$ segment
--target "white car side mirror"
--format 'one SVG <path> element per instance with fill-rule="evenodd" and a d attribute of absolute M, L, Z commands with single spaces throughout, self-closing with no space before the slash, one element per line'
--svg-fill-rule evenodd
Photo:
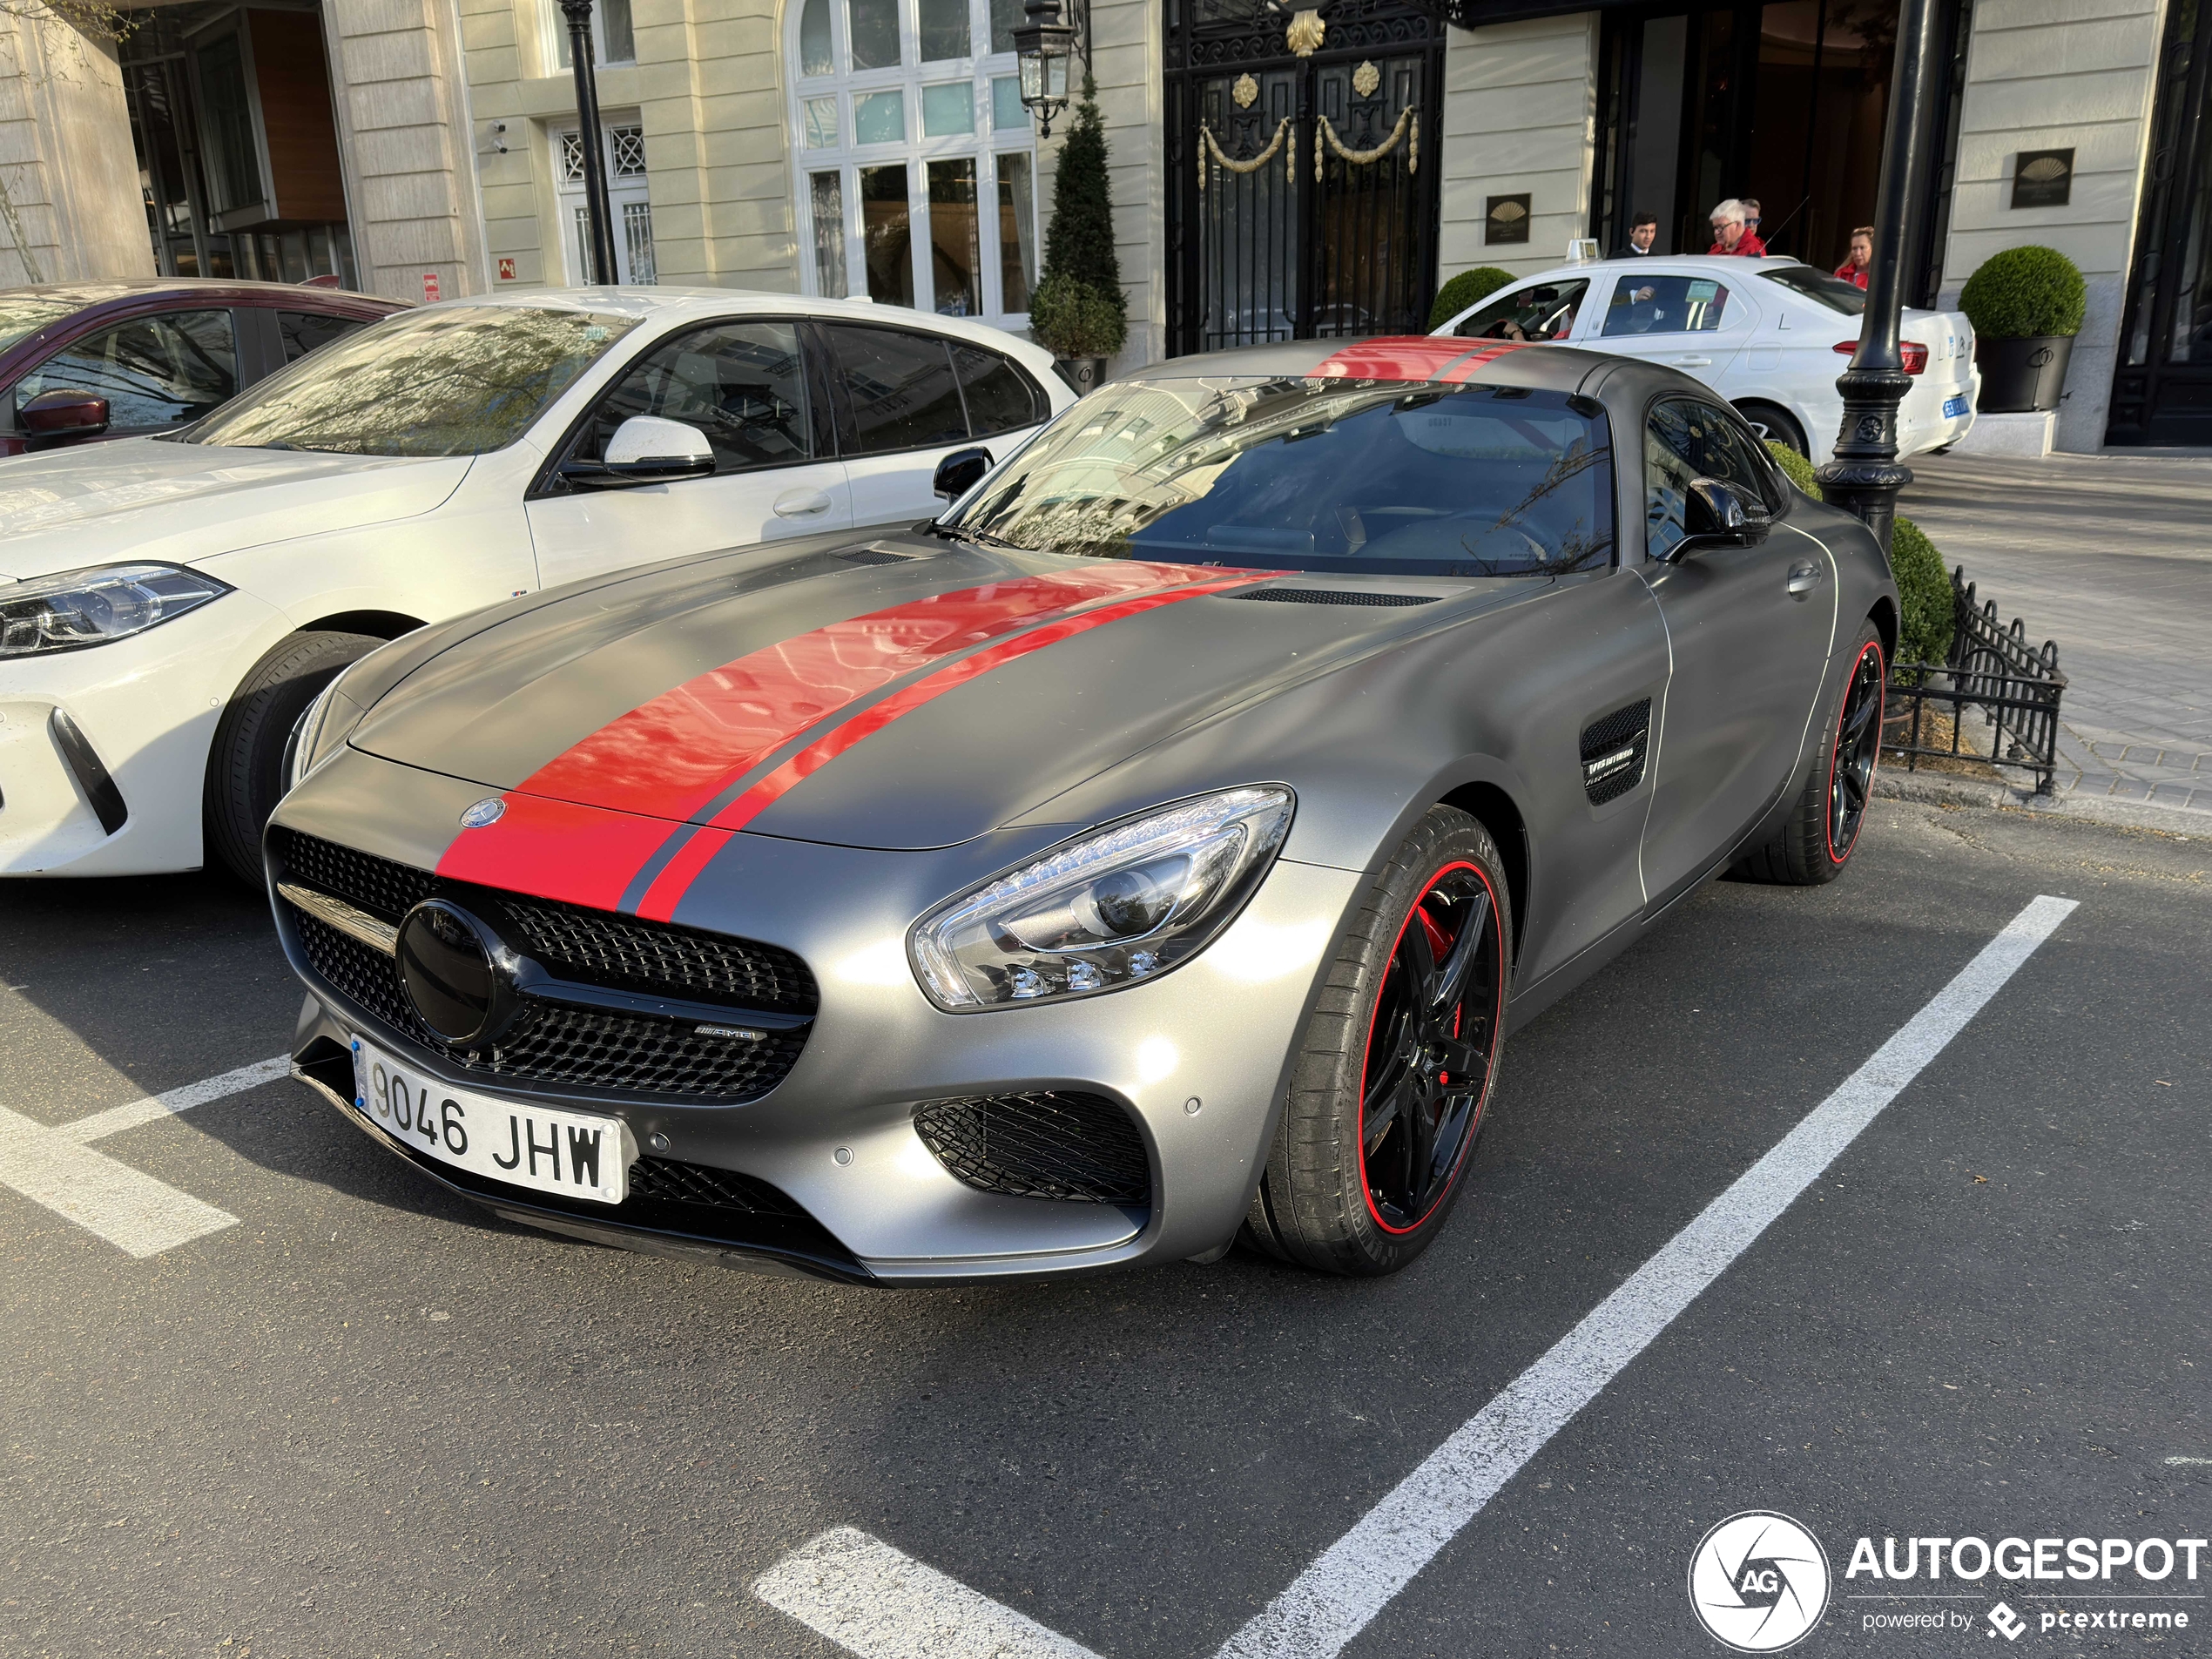
<path fill-rule="evenodd" d="M 705 435 L 688 424 L 660 417 L 642 415 L 625 418 L 608 442 L 603 461 L 571 460 L 560 471 L 572 484 L 596 489 L 622 488 L 675 482 L 711 475 L 716 469 L 715 455 Z"/>

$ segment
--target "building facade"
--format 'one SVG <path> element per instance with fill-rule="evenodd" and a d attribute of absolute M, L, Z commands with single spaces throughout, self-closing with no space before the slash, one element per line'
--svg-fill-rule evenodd
<path fill-rule="evenodd" d="M 607 165 L 621 280 L 871 297 L 1022 327 L 1037 270 L 1059 138 L 1040 141 L 1020 105 L 1012 40 L 1020 0 L 598 0 L 592 25 L 603 130 L 579 131 L 566 30 L 556 0 L 297 0 L 239 8 L 194 0 L 133 11 L 118 43 L 14 16 L 0 22 L 0 281 L 170 272 L 331 279 L 410 299 L 582 282 L 583 145 L 597 142 Z M 1756 196 L 1772 248 L 1831 266 L 1873 211 L 1898 17 L 1896 0 L 1654 0 L 1597 8 L 1554 0 L 1462 0 L 1452 23 L 1428 0 L 1089 0 L 1089 64 L 1111 148 L 1116 226 L 1133 327 L 1117 370 L 1157 357 L 1265 339 L 1420 330 L 1440 282 L 1476 265 L 1526 273 L 1559 263 L 1576 238 L 1618 248 L 1638 215 L 1657 218 L 1662 252 L 1701 248 L 1714 201 Z M 2212 125 L 2194 0 L 1940 0 L 1941 87 L 1929 114 L 1936 165 L 1906 254 L 1913 299 L 1946 305 L 1991 252 L 2030 241 L 2060 247 L 2086 273 L 2090 300 L 2058 428 L 2061 448 L 2212 443 Z"/>

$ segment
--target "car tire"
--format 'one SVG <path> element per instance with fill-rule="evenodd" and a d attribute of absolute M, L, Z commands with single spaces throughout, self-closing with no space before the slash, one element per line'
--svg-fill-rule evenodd
<path fill-rule="evenodd" d="M 1325 986 L 1299 1036 L 1283 1111 L 1242 1236 L 1251 1246 L 1312 1270 L 1347 1276 L 1379 1276 L 1400 1270 L 1422 1252 L 1444 1225 L 1460 1190 L 1494 1092 L 1502 1042 L 1512 916 L 1501 860 L 1487 829 L 1469 814 L 1441 805 L 1428 811 L 1370 887 L 1336 948 Z"/>
<path fill-rule="evenodd" d="M 262 879 L 260 841 L 263 829 L 284 791 L 281 765 L 288 738 L 309 704 L 343 670 L 386 642 L 377 637 L 337 631 L 306 631 L 284 639 L 259 662 L 235 691 L 219 722 L 208 764 L 204 799 L 204 832 L 206 861 L 226 867 L 248 885 L 259 886 Z"/>
<path fill-rule="evenodd" d="M 1737 411 L 1762 440 L 1783 442 L 1800 455 L 1810 459 L 1810 448 L 1804 429 L 1795 417 L 1778 406 L 1758 400 L 1748 400 L 1736 405 Z"/>
<path fill-rule="evenodd" d="M 1806 764 L 1804 778 L 1788 815 L 1764 844 L 1737 860 L 1733 873 L 1752 880 L 1786 885 L 1818 886 L 1834 880 L 1849 862 L 1862 832 L 1879 751 L 1886 664 L 1881 637 L 1871 621 L 1862 624 L 1848 671 L 1822 705 L 1817 731 L 1823 735 Z"/>

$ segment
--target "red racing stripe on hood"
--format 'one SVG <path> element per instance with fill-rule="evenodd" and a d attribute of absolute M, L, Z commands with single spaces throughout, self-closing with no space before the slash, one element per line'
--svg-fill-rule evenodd
<path fill-rule="evenodd" d="M 709 830 L 692 835 L 654 879 L 637 905 L 637 914 L 651 920 L 668 921 L 697 876 L 734 832 L 740 830 L 807 776 L 908 713 L 1008 662 L 1112 622 L 1204 595 L 1219 593 L 1266 578 L 1258 573 L 1241 572 L 1232 577 L 1192 582 L 1176 590 L 1128 598 L 1039 626 L 945 666 L 904 686 L 872 708 L 823 734 L 717 813 Z"/>

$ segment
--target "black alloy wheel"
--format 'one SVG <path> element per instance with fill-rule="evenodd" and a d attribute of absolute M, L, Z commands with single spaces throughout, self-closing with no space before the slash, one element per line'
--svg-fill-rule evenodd
<path fill-rule="evenodd" d="M 1870 796 L 1880 745 L 1885 688 L 1884 664 L 1879 643 L 1864 643 L 1845 687 L 1830 767 L 1826 824 L 1826 850 L 1831 861 L 1838 865 L 1847 860 L 1857 840 Z"/>
<path fill-rule="evenodd" d="M 1420 1225 L 1451 1184 L 1477 1130 L 1487 1094 L 1502 970 L 1495 907 L 1482 872 L 1470 864 L 1439 871 L 1406 919 L 1379 989 L 1370 1024 L 1360 1101 L 1359 1149 L 1362 1183 L 1374 1221 L 1387 1231 L 1404 1234 Z"/>

